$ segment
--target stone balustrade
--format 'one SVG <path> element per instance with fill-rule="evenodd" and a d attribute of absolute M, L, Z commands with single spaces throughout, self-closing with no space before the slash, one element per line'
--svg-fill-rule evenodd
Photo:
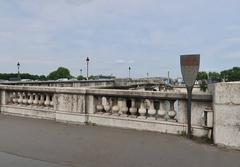
<path fill-rule="evenodd" d="M 52 108 L 54 107 L 54 103 L 53 98 L 54 98 L 53 94 L 49 93 L 36 92 L 20 91 L 11 91 L 7 93 L 9 93 L 9 97 L 7 101 L 7 104 L 12 104 L 24 106 L 31 107 L 43 107 Z"/>
<path fill-rule="evenodd" d="M 187 116 L 186 112 L 187 108 L 187 97 L 186 93 L 172 92 L 161 92 L 145 91 L 123 90 L 92 89 L 87 91 L 89 95 L 93 95 L 95 102 L 93 108 L 95 108 L 94 112 L 90 111 L 91 114 L 102 116 L 115 117 L 121 119 L 125 117 L 140 120 L 173 122 L 187 124 Z M 206 107 L 212 107 L 212 100 L 210 94 L 202 93 L 204 94 L 193 94 L 192 109 L 192 124 L 198 126 L 202 126 L 203 113 Z"/>
<path fill-rule="evenodd" d="M 96 106 L 96 110 L 95 114 L 110 115 L 124 117 L 128 117 L 142 119 L 146 119 L 172 121 L 177 122 L 177 117 L 176 119 L 177 112 L 175 109 L 175 102 L 177 102 L 177 99 L 167 100 L 169 99 L 161 100 L 156 99 L 140 98 L 133 98 L 113 97 L 99 96 L 95 98 L 97 102 Z"/>
<path fill-rule="evenodd" d="M 133 90 L 102 89 L 98 88 L 78 88 L 46 87 L 1 85 L 0 84 L 1 98 L 1 102 L 0 109 L 3 114 L 7 114 L 34 117 L 55 120 L 59 122 L 86 123 L 108 126 L 156 131 L 167 133 L 186 133 L 187 117 L 186 111 L 187 109 L 187 97 L 186 93 L 166 92 L 141 91 Z M 192 122 L 194 135 L 201 136 L 208 134 L 208 129 L 202 125 L 202 116 L 206 107 L 211 107 L 212 103 L 212 96 L 209 94 L 193 94 L 192 113 Z"/>

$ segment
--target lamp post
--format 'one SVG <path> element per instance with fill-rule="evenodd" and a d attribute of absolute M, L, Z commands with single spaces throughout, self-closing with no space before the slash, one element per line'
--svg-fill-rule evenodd
<path fill-rule="evenodd" d="M 131 77 L 131 67 L 128 68 L 129 72 L 129 80 Z"/>
<path fill-rule="evenodd" d="M 82 77 L 82 69 L 80 69 L 80 74 Z"/>
<path fill-rule="evenodd" d="M 168 84 L 170 84 L 170 71 L 168 71 Z"/>
<path fill-rule="evenodd" d="M 88 80 L 88 74 L 89 76 L 88 72 L 89 74 L 89 68 L 88 70 L 89 66 L 89 62 L 90 60 L 88 56 L 86 60 L 87 66 L 87 75 L 86 79 Z"/>
<path fill-rule="evenodd" d="M 20 81 L 20 63 L 18 61 L 17 65 L 18 71 L 18 78 Z"/>
<path fill-rule="evenodd" d="M 199 69 L 200 59 L 200 55 L 198 54 L 192 54 L 190 55 L 181 55 L 180 58 L 181 70 L 183 78 L 184 81 L 186 86 L 188 98 L 187 107 L 187 112 L 188 128 L 188 132 L 187 136 L 188 138 L 192 138 L 191 123 L 191 108 L 192 94 L 192 90 L 194 86 L 197 76 Z"/>

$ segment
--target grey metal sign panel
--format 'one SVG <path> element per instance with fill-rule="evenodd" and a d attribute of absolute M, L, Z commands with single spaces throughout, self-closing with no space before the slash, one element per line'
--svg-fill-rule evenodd
<path fill-rule="evenodd" d="M 200 55 L 198 54 L 192 54 L 190 55 L 181 55 L 180 60 L 181 66 L 181 70 L 183 78 L 184 81 L 187 87 L 192 87 L 194 84 L 196 80 L 199 69 L 200 59 Z"/>

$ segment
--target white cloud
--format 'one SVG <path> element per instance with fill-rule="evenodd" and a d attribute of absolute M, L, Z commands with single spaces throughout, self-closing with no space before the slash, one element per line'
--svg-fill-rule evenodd
<path fill-rule="evenodd" d="M 233 25 L 235 24 L 227 26 L 227 30 L 232 31 L 239 30 L 240 29 L 240 25 L 235 25 L 237 24 Z"/>
<path fill-rule="evenodd" d="M 89 3 L 95 0 L 65 0 L 66 2 L 72 5 L 77 5 L 78 6 L 84 4 L 85 4 Z"/>
<path fill-rule="evenodd" d="M 134 60 L 129 60 L 117 59 L 119 60 L 115 60 L 114 63 L 115 64 L 127 64 L 125 65 L 129 64 L 133 64 L 134 62 Z"/>
<path fill-rule="evenodd" d="M 238 58 L 239 47 L 239 29 L 238 20 L 239 10 L 235 10 L 237 5 L 233 5 L 232 0 L 225 4 L 219 3 L 215 0 L 210 2 L 206 0 L 198 1 L 184 0 L 182 1 L 150 0 L 44 0 L 11 0 L 16 2 L 14 6 L 6 0 L 3 4 L 8 4 L 7 10 L 0 10 L 0 57 L 3 61 L 5 58 L 7 62 L 0 66 L 1 71 L 10 68 L 9 64 L 15 64 L 16 60 L 25 63 L 24 68 L 30 72 L 37 73 L 48 73 L 51 69 L 61 65 L 73 68 L 73 73 L 79 73 L 79 69 L 86 66 L 84 66 L 86 56 L 91 57 L 92 73 L 99 73 L 109 72 L 124 76 L 126 71 L 126 66 L 132 65 L 136 75 L 145 75 L 146 71 L 154 75 L 165 74 L 168 69 L 176 70 L 173 73 L 179 74 L 179 61 L 178 57 L 181 53 L 194 52 L 204 53 L 202 55 L 204 67 L 215 68 L 224 68 L 218 64 L 226 64 L 226 66 L 230 66 L 234 63 L 223 58 L 227 57 Z M 163 64 L 168 66 L 163 68 Z M 216 7 L 216 1 L 219 5 Z"/>
<path fill-rule="evenodd" d="M 236 52 L 231 52 L 226 55 L 226 58 L 229 59 L 238 59 L 239 61 L 240 57 L 240 51 Z"/>

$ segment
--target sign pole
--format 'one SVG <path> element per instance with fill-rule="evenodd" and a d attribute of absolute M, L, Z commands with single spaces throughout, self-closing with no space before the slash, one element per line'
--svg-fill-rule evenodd
<path fill-rule="evenodd" d="M 187 137 L 191 139 L 192 137 L 191 122 L 191 109 L 192 95 L 192 89 L 194 88 L 190 87 L 187 87 L 188 102 L 187 103 L 187 114 L 188 126 L 188 130 Z"/>
<path fill-rule="evenodd" d="M 187 98 L 188 96 L 187 103 L 187 125 L 188 123 L 187 132 L 188 130 L 187 136 L 188 138 L 192 138 L 191 118 L 191 106 L 192 96 L 192 92 L 197 76 L 199 69 L 200 59 L 200 55 L 198 54 L 191 54 L 189 55 L 181 55 L 180 58 L 181 70 L 183 78 L 184 81 L 186 86 L 187 92 Z"/>

